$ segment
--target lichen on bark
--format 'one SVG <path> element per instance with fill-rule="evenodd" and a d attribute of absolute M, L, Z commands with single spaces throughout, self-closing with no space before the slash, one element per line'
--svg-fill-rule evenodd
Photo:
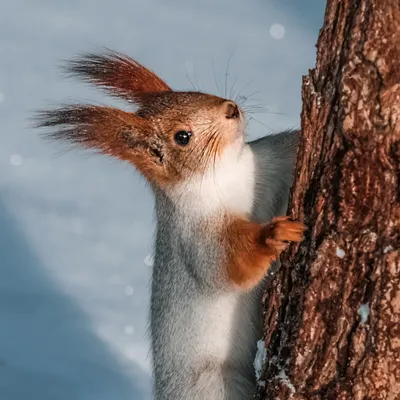
<path fill-rule="evenodd" d="M 309 229 L 303 242 L 290 248 L 282 257 L 282 267 L 265 292 L 265 340 L 267 359 L 261 379 L 267 383 L 257 388 L 256 399 L 364 399 L 400 399 L 400 15 L 399 0 L 328 0 L 323 26 L 318 40 L 316 66 L 303 80 L 302 134 L 289 210 L 290 215 L 305 222 Z"/>

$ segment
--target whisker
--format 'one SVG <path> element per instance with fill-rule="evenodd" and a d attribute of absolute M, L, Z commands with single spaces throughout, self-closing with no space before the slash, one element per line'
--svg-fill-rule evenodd
<path fill-rule="evenodd" d="M 260 124 L 261 125 L 272 131 L 275 130 L 269 126 L 268 126 L 260 121 L 253 117 L 250 117 L 249 120 L 253 120 Z"/>
<path fill-rule="evenodd" d="M 236 96 L 234 101 L 237 102 L 241 94 L 255 79 L 255 77 L 253 78 L 249 81 L 248 82 L 238 93 Z"/>
<path fill-rule="evenodd" d="M 235 50 L 233 50 L 230 55 L 228 60 L 227 67 L 225 75 L 225 83 L 224 94 L 224 98 L 226 98 L 227 94 L 227 90 L 228 78 L 230 66 L 231 61 L 234 51 Z"/>
<path fill-rule="evenodd" d="M 237 75 L 234 79 L 233 83 L 230 90 L 229 97 L 231 99 L 233 98 L 234 94 L 234 88 L 237 81 Z"/>
<path fill-rule="evenodd" d="M 212 64 L 214 80 L 219 94 L 220 96 L 221 98 L 222 96 L 222 92 L 220 87 L 218 83 L 218 81 L 216 75 L 214 60 L 212 60 Z"/>
<path fill-rule="evenodd" d="M 213 174 L 214 184 L 216 188 L 216 192 L 221 204 L 224 204 L 223 200 L 218 192 L 220 192 L 222 195 L 223 191 L 220 188 L 217 180 L 216 179 L 216 169 L 217 155 L 217 151 L 214 152 L 213 165 Z M 216 144 L 216 149 L 218 148 L 220 143 L 222 139 L 220 135 Z"/>
<path fill-rule="evenodd" d="M 192 159 L 192 154 L 197 150 L 199 146 L 204 146 L 203 141 L 204 140 L 199 140 L 199 142 L 195 144 L 185 156 L 183 164 L 183 168 L 184 167 L 187 165 L 187 161 L 188 161 Z M 209 133 L 211 130 L 210 123 L 205 124 L 203 125 L 208 125 L 208 128 L 203 131 L 198 133 L 199 136 L 202 137 L 207 137 Z M 197 158 L 197 167 L 200 162 L 201 162 L 200 158 Z M 194 168 L 195 171 L 198 168 Z"/>
<path fill-rule="evenodd" d="M 257 113 L 261 113 L 277 115 L 287 115 L 286 113 L 271 111 L 267 107 L 255 105 L 247 106 L 241 106 L 241 108 L 246 114 Z"/>
<path fill-rule="evenodd" d="M 241 96 L 240 100 L 239 98 L 238 101 L 238 102 L 242 101 L 246 102 L 247 101 L 255 95 L 264 92 L 260 90 L 256 90 L 258 91 L 253 92 L 250 94 L 246 96 Z"/>
<path fill-rule="evenodd" d="M 186 154 L 183 164 L 185 166 L 187 165 L 187 161 L 192 161 L 193 159 L 191 156 L 196 150 L 200 147 L 205 150 L 200 153 L 200 157 L 195 158 L 196 164 L 192 166 L 190 170 L 190 175 L 187 177 L 189 181 L 195 173 L 200 172 L 201 177 L 200 188 L 202 187 L 203 181 L 205 175 L 205 171 L 207 167 L 207 161 L 208 155 L 211 150 L 210 142 L 212 141 L 214 137 L 218 130 L 214 130 L 213 131 L 214 127 L 209 125 L 208 129 L 204 130 L 205 131 L 198 133 L 204 138 L 201 140 Z M 185 194 L 182 192 L 179 197 L 179 199 Z"/>
<path fill-rule="evenodd" d="M 200 193 L 202 190 L 203 183 L 204 181 L 205 173 L 206 169 L 209 164 L 211 157 L 212 156 L 216 154 L 215 143 L 219 136 L 218 131 L 216 128 L 211 135 L 208 141 L 206 149 L 208 149 L 207 150 L 204 155 L 206 159 L 203 165 L 204 168 L 201 175 L 202 176 L 200 186 Z M 215 175 L 214 172 L 213 175 Z"/>
<path fill-rule="evenodd" d="M 203 92 L 203 90 L 201 89 L 197 79 L 195 64 L 193 62 L 193 70 L 195 82 L 197 86 L 198 90 L 198 91 Z"/>
<path fill-rule="evenodd" d="M 188 79 L 190 83 L 195 91 L 200 91 L 199 88 L 196 87 L 190 77 L 187 67 L 186 62 L 185 65 L 186 76 Z"/>

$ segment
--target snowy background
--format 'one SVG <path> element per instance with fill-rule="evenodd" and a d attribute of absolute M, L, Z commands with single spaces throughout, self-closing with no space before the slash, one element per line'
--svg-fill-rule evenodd
<path fill-rule="evenodd" d="M 218 94 L 217 84 L 223 88 L 229 58 L 228 94 L 233 84 L 236 93 L 245 86 L 242 95 L 248 96 L 256 91 L 250 102 L 272 112 L 253 115 L 250 126 L 250 137 L 254 138 L 280 129 L 299 125 L 301 76 L 314 65 L 316 40 L 323 18 L 324 0 L 205 0 L 201 1 L 153 0 L 7 0 L 0 5 L 0 356 L 0 400 L 133 400 L 150 398 L 150 366 L 146 336 L 153 227 L 152 199 L 143 182 L 131 167 L 105 157 L 89 156 L 81 152 L 63 153 L 65 147 L 38 139 L 38 132 L 31 129 L 29 119 L 35 109 L 54 105 L 61 100 L 108 101 L 105 97 L 87 86 L 62 78 L 57 65 L 79 52 L 100 50 L 104 46 L 126 53 L 153 69 L 175 89 L 192 89 L 191 81 L 206 91 Z"/>

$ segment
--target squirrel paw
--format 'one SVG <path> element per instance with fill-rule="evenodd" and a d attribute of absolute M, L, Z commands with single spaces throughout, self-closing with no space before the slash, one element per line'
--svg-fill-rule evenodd
<path fill-rule="evenodd" d="M 282 251 L 286 248 L 289 242 L 300 242 L 303 238 L 303 234 L 306 229 L 305 225 L 299 222 L 293 221 L 289 217 L 285 216 L 280 216 L 272 219 L 271 223 L 264 226 L 262 233 L 262 240 L 264 244 L 274 252 L 276 256 L 279 256 Z"/>

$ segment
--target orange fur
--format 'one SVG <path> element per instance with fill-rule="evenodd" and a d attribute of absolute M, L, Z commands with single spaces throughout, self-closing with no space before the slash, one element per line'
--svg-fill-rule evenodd
<path fill-rule="evenodd" d="M 225 100 L 218 97 L 201 93 L 187 92 L 163 92 L 146 94 L 146 100 L 135 114 L 114 108 L 77 104 L 37 113 L 38 126 L 55 129 L 47 136 L 53 139 L 58 139 L 71 142 L 129 162 L 152 183 L 162 187 L 175 185 L 197 172 L 202 173 L 222 152 L 223 148 L 236 139 L 242 123 L 239 119 L 226 119 L 225 115 L 226 109 Z M 181 130 L 194 132 L 189 144 L 183 147 L 176 144 L 173 136 Z"/>
<path fill-rule="evenodd" d="M 77 76 L 83 80 L 105 88 L 112 94 L 123 98 L 129 101 L 140 102 L 145 93 L 151 93 L 171 91 L 169 87 L 164 81 L 151 71 L 136 61 L 125 55 L 110 51 L 104 55 L 86 54 L 73 60 L 67 64 L 66 69 L 67 74 Z"/>
<path fill-rule="evenodd" d="M 196 174 L 201 174 L 216 163 L 229 145 L 240 146 L 244 140 L 244 115 L 235 103 L 229 100 L 205 93 L 172 91 L 168 85 L 151 71 L 127 56 L 112 52 L 101 55 L 87 54 L 77 58 L 67 64 L 66 71 L 70 74 L 108 90 L 111 94 L 137 103 L 138 109 L 135 114 L 108 107 L 100 107 L 89 105 L 74 105 L 38 113 L 38 127 L 48 127 L 54 130 L 47 136 L 53 139 L 59 139 L 93 149 L 131 163 L 153 184 L 163 189 L 176 185 Z M 179 145 L 174 138 L 178 131 L 190 132 L 190 142 L 183 146 Z"/>
<path fill-rule="evenodd" d="M 162 188 L 180 183 L 195 173 L 201 173 L 221 155 L 225 147 L 243 137 L 244 126 L 243 115 L 235 103 L 219 97 L 199 92 L 182 92 L 172 91 L 166 83 L 151 71 L 127 56 L 111 51 L 103 55 L 87 54 L 74 59 L 66 67 L 66 72 L 106 89 L 112 94 L 137 103 L 139 107 L 136 113 L 125 112 L 114 108 L 89 105 L 74 105 L 37 113 L 39 127 L 48 127 L 54 130 L 47 136 L 53 139 L 59 139 L 93 149 L 131 163 L 152 183 Z M 174 138 L 178 131 L 187 131 L 191 134 L 190 144 L 183 146 L 178 145 Z"/>
<path fill-rule="evenodd" d="M 286 247 L 288 241 L 297 242 L 301 241 L 305 227 L 303 224 L 289 220 L 288 217 L 277 217 L 272 220 L 272 223 L 263 225 L 239 218 L 236 218 L 229 223 L 222 235 L 222 239 L 227 250 L 226 268 L 229 279 L 234 285 L 244 289 L 250 289 L 257 285 L 262 279 L 273 261 L 275 261 Z"/>
<path fill-rule="evenodd" d="M 57 127 L 56 131 L 47 136 L 63 140 L 85 147 L 96 150 L 103 154 L 110 155 L 131 163 L 151 182 L 163 183 L 172 178 L 167 174 L 162 162 L 163 151 L 162 144 L 154 134 L 152 125 L 145 119 L 134 114 L 110 107 L 103 107 L 87 105 L 74 105 L 54 110 L 46 111 L 39 114 L 40 126 L 45 127 Z"/>

